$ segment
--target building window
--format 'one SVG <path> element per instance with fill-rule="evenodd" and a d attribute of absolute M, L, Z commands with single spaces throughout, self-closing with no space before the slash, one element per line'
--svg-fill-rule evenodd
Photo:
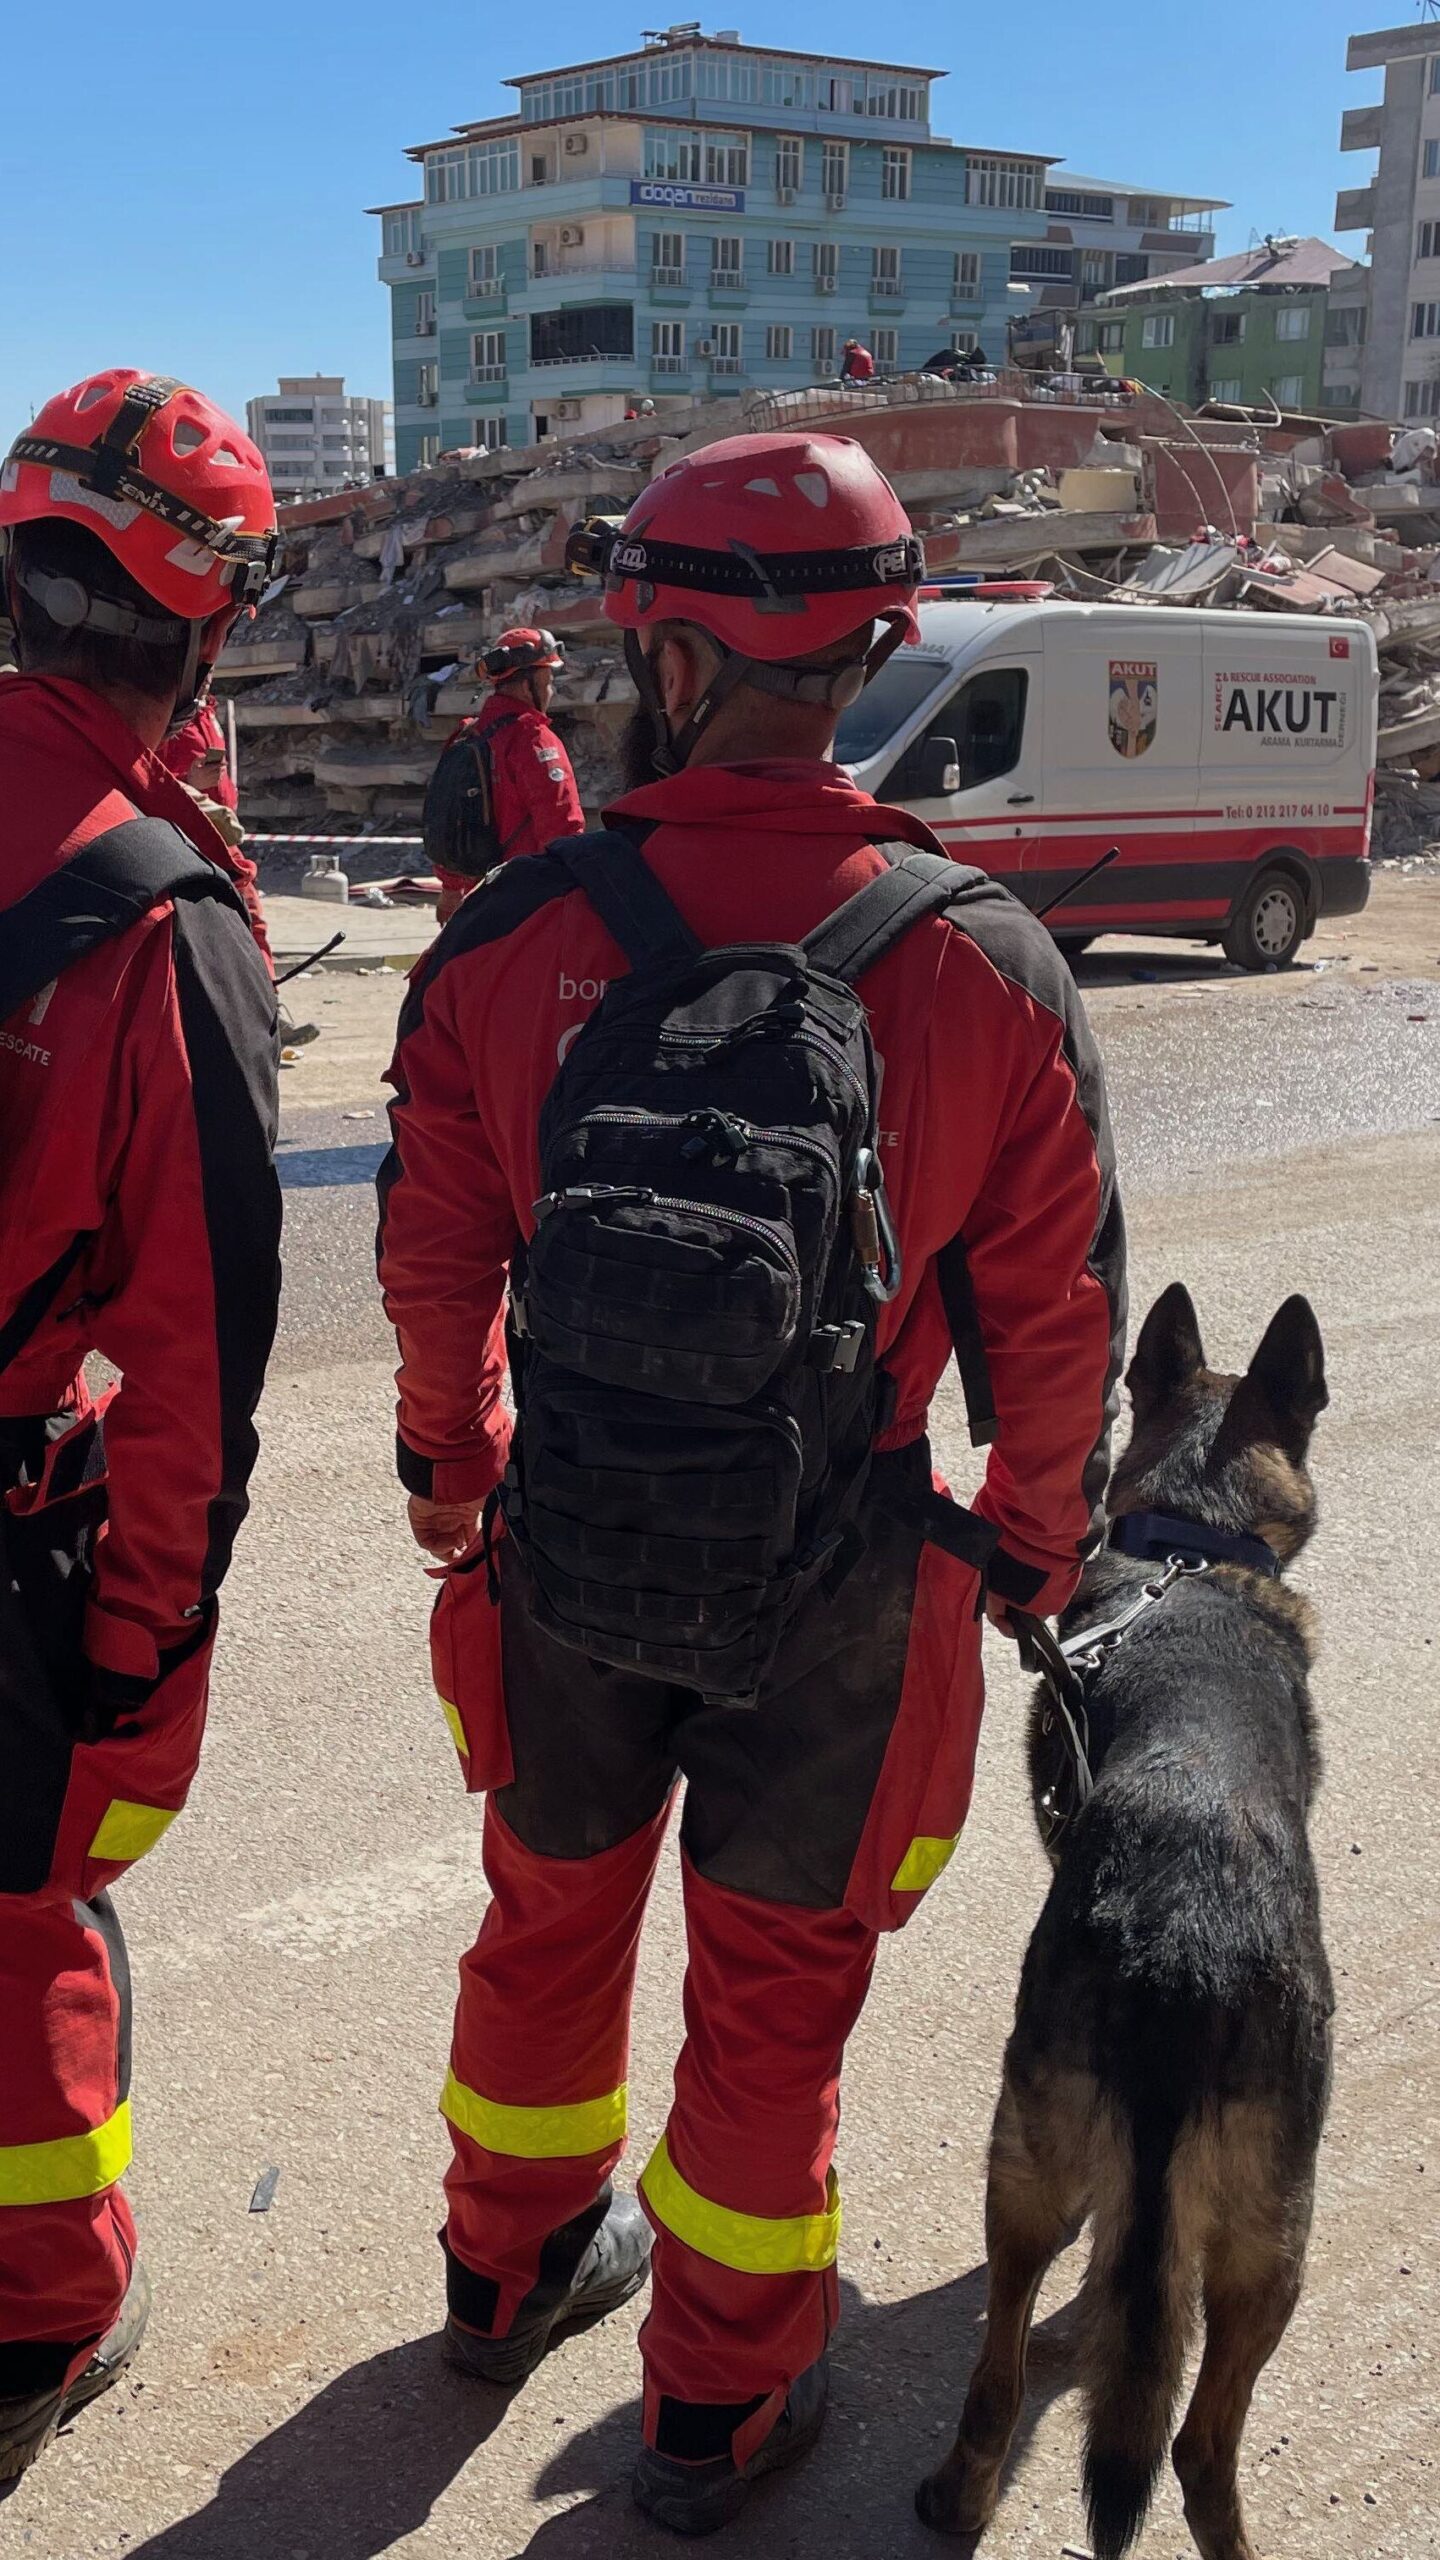
<path fill-rule="evenodd" d="M 414 334 L 418 336 L 429 336 L 435 334 L 435 296 L 433 290 L 426 289 L 416 295 L 414 319 Z"/>
<path fill-rule="evenodd" d="M 897 298 L 904 294 L 900 263 L 900 248 L 894 247 L 877 247 L 872 250 L 871 293 L 878 297 Z"/>
<path fill-rule="evenodd" d="M 812 249 L 814 282 L 819 290 L 835 291 L 838 283 L 839 245 L 836 241 L 814 242 Z"/>
<path fill-rule="evenodd" d="M 822 191 L 828 200 L 844 200 L 848 186 L 848 143 L 825 142 L 822 153 Z"/>
<path fill-rule="evenodd" d="M 722 135 L 706 139 L 704 147 L 705 181 L 708 185 L 739 189 L 748 185 L 749 139 L 738 135 Z"/>
<path fill-rule="evenodd" d="M 685 369 L 685 327 L 683 322 L 676 321 L 652 322 L 651 331 L 652 348 L 651 352 L 652 370 L 656 372 L 679 373 Z"/>
<path fill-rule="evenodd" d="M 1415 255 L 1416 262 L 1425 261 L 1440 255 L 1440 223 L 1429 221 L 1417 224 Z"/>
<path fill-rule="evenodd" d="M 420 363 L 417 368 L 416 400 L 419 405 L 434 406 L 438 399 L 438 364 L 431 359 Z"/>
<path fill-rule="evenodd" d="M 811 347 L 813 367 L 818 376 L 833 375 L 835 370 L 836 334 L 834 327 L 815 327 L 811 333 Z"/>
<path fill-rule="evenodd" d="M 769 325 L 766 332 L 766 356 L 769 361 L 787 362 L 792 359 L 793 347 L 793 331 L 791 325 Z"/>
<path fill-rule="evenodd" d="M 739 322 L 716 323 L 712 331 L 712 345 L 711 368 L 713 375 L 739 375 L 743 369 L 742 348 L 742 328 Z"/>
<path fill-rule="evenodd" d="M 312 423 L 313 411 L 308 407 L 270 407 L 262 411 L 262 420 L 266 428 L 276 425 L 308 425 Z"/>
<path fill-rule="evenodd" d="M 447 202 L 511 191 L 519 186 L 519 140 L 512 138 L 503 142 L 446 149 L 429 155 L 425 162 L 426 197 L 433 202 Z"/>
<path fill-rule="evenodd" d="M 384 216 L 382 230 L 382 252 L 388 258 L 423 252 L 423 243 L 420 227 L 420 213 L 418 208 L 406 208 Z"/>
<path fill-rule="evenodd" d="M 495 292 L 501 281 L 500 255 L 498 245 L 492 244 L 482 247 L 473 247 L 469 252 L 468 287 L 471 297 L 484 297 Z"/>
<path fill-rule="evenodd" d="M 1245 336 L 1245 314 L 1238 312 L 1217 314 L 1211 321 L 1211 342 L 1216 345 L 1226 345 L 1242 343 Z"/>
<path fill-rule="evenodd" d="M 471 343 L 471 372 L 474 379 L 482 381 L 503 381 L 506 373 L 506 358 L 505 335 L 503 331 L 483 331 L 473 333 Z"/>
<path fill-rule="evenodd" d="M 1097 324 L 1096 335 L 1097 352 L 1103 353 L 1122 353 L 1124 346 L 1124 321 L 1102 321 Z"/>
<path fill-rule="evenodd" d="M 1366 312 L 1364 306 L 1341 306 L 1330 308 L 1326 314 L 1325 345 L 1331 348 L 1358 348 L 1366 342 Z"/>
<path fill-rule="evenodd" d="M 1300 375 L 1291 375 L 1276 379 L 1270 387 L 1275 402 L 1283 410 L 1299 410 L 1304 398 L 1304 378 Z"/>
<path fill-rule="evenodd" d="M 776 143 L 775 182 L 777 193 L 784 197 L 798 195 L 803 185 L 804 155 L 803 142 L 797 137 L 781 136 Z"/>
<path fill-rule="evenodd" d="M 767 273 L 772 276 L 789 277 L 794 274 L 794 244 L 791 239 L 770 240 L 767 244 Z"/>
<path fill-rule="evenodd" d="M 1173 347 L 1175 334 L 1175 316 L 1172 312 L 1145 315 L 1142 325 L 1142 346 L 1146 349 L 1160 349 Z"/>
<path fill-rule="evenodd" d="M 1114 258 L 1114 281 L 1117 286 L 1147 280 L 1151 272 L 1151 266 L 1148 257 L 1142 254 L 1117 252 Z"/>
<path fill-rule="evenodd" d="M 679 130 L 646 128 L 644 139 L 644 176 L 648 179 L 667 180 L 690 184 L 698 183 L 701 176 L 701 143 L 697 136 Z"/>
<path fill-rule="evenodd" d="M 1010 275 L 1012 281 L 1061 279 L 1069 282 L 1073 277 L 1074 252 L 1071 248 L 1025 243 L 1012 246 L 1010 254 Z"/>
<path fill-rule="evenodd" d="M 1238 405 L 1243 402 L 1243 385 L 1240 377 L 1226 377 L 1212 380 L 1209 387 L 1209 397 L 1216 402 Z"/>
<path fill-rule="evenodd" d="M 683 287 L 685 280 L 685 240 L 682 234 L 655 234 L 652 240 L 652 256 L 651 279 L 652 286 L 671 288 Z"/>
<path fill-rule="evenodd" d="M 634 345 L 634 308 L 633 303 L 581 305 L 530 315 L 530 355 L 532 364 L 558 365 L 600 361 L 618 356 L 631 357 Z"/>
<path fill-rule="evenodd" d="M 867 116 L 892 121 L 923 121 L 925 113 L 925 94 L 920 88 L 891 82 L 885 78 L 866 80 L 864 105 Z"/>
<path fill-rule="evenodd" d="M 877 366 L 894 369 L 898 362 L 899 331 L 893 327 L 876 328 L 872 334 L 871 347 Z"/>
<path fill-rule="evenodd" d="M 1440 176 L 1440 139 L 1432 139 L 1425 142 L 1423 160 L 1423 176 L 1428 179 Z"/>
<path fill-rule="evenodd" d="M 851 76 L 821 76 L 818 85 L 818 105 L 822 110 L 847 116 L 855 113 L 855 84 Z"/>
<path fill-rule="evenodd" d="M 743 243 L 739 236 L 715 237 L 712 246 L 712 285 L 733 290 L 743 286 Z"/>
<path fill-rule="evenodd" d="M 1046 212 L 1092 220 L 1114 221 L 1114 198 L 1108 195 L 1096 194 L 1058 187 L 1046 189 L 1044 201 Z"/>
<path fill-rule="evenodd" d="M 967 160 L 966 201 L 970 204 L 997 208 L 1033 210 L 1038 207 L 1043 183 L 1043 172 L 1035 162 L 975 155 Z"/>
<path fill-rule="evenodd" d="M 1308 303 L 1287 302 L 1281 304 L 1276 314 L 1275 334 L 1277 341 L 1296 341 L 1308 338 L 1310 330 L 1310 307 Z"/>
<path fill-rule="evenodd" d="M 1407 419 L 1430 417 L 1440 414 L 1440 375 L 1422 380 L 1408 380 L 1404 386 L 1404 414 Z"/>
<path fill-rule="evenodd" d="M 1143 229 L 1159 229 L 1167 226 L 1167 207 L 1159 200 L 1136 197 L 1129 200 L 1128 211 L 1129 222 L 1136 227 Z"/>
<path fill-rule="evenodd" d="M 418 467 L 423 468 L 433 466 L 438 459 L 439 449 L 439 433 L 427 433 L 421 435 L 418 441 Z"/>
<path fill-rule="evenodd" d="M 973 251 L 955 253 L 953 268 L 953 290 L 958 294 L 977 295 L 980 287 L 980 253 Z"/>
<path fill-rule="evenodd" d="M 1416 302 L 1412 307 L 1410 335 L 1412 339 L 1429 338 L 1440 335 L 1440 301 Z"/>
<path fill-rule="evenodd" d="M 492 413 L 485 416 L 476 416 L 473 421 L 473 440 L 476 447 L 492 451 L 498 450 L 505 443 L 505 421 L 502 414 Z"/>
<path fill-rule="evenodd" d="M 892 201 L 908 200 L 910 196 L 911 168 L 911 154 L 908 148 L 886 146 L 882 155 L 882 198 Z"/>
<path fill-rule="evenodd" d="M 1440 56 L 1431 57 L 1429 87 L 1432 94 L 1440 93 Z"/>
<path fill-rule="evenodd" d="M 1075 350 L 1077 354 L 1093 354 L 1096 350 L 1096 323 L 1092 320 L 1081 320 L 1076 327 L 1075 338 Z"/>

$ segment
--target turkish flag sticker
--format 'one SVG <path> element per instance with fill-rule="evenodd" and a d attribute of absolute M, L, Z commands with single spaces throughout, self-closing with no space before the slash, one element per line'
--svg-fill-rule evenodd
<path fill-rule="evenodd" d="M 1350 643 L 1348 637 L 1331 637 L 1329 648 L 1329 653 L 1332 659 L 1348 659 L 1350 652 Z"/>

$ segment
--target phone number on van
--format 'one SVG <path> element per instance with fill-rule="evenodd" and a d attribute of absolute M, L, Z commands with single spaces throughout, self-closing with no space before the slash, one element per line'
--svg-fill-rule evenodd
<path fill-rule="evenodd" d="M 1326 800 L 1301 803 L 1253 802 L 1226 804 L 1225 817 L 1230 821 L 1320 820 L 1329 819 L 1333 814 L 1332 804 Z"/>

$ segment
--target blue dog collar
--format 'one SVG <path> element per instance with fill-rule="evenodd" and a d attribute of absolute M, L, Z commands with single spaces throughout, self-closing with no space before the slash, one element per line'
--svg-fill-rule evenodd
<path fill-rule="evenodd" d="M 1168 1561 L 1177 1556 L 1190 1565 L 1232 1563 L 1278 1578 L 1282 1560 L 1268 1543 L 1254 1535 L 1226 1532 L 1196 1521 L 1156 1511 L 1125 1514 L 1111 1524 L 1107 1541 L 1113 1550 L 1140 1560 Z"/>

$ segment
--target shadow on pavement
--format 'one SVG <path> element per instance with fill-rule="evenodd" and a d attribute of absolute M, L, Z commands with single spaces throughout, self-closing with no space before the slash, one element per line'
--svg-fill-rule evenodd
<path fill-rule="evenodd" d="M 306 2553 L 313 2560 L 374 2560 L 418 2530 L 469 2460 L 503 2424 L 510 2402 L 468 2386 L 441 2366 L 434 2335 L 366 2359 L 332 2383 L 225 2472 L 209 2505 L 134 2547 L 129 2560 L 256 2560 L 256 2555 Z M 869 2305 L 846 2286 L 846 2316 L 836 2343 L 832 2418 L 820 2453 L 793 2478 L 758 2489 L 752 2510 L 726 2537 L 727 2554 L 744 2555 L 936 2553 L 941 2548 L 912 2517 L 913 2485 L 947 2452 L 982 2325 L 985 2273 L 981 2265 L 953 2283 L 899 2304 Z M 514 2560 L 654 2560 L 670 2544 L 630 2506 L 629 2475 L 639 2437 L 639 2397 L 565 2440 L 534 2485 L 536 2500 L 570 2495 L 577 2503 L 546 2519 L 515 2548 Z M 1034 2332 L 1029 2391 L 1011 2463 L 1023 2454 L 1042 2409 L 1070 2386 L 1071 2307 L 1067 2304 Z"/>

